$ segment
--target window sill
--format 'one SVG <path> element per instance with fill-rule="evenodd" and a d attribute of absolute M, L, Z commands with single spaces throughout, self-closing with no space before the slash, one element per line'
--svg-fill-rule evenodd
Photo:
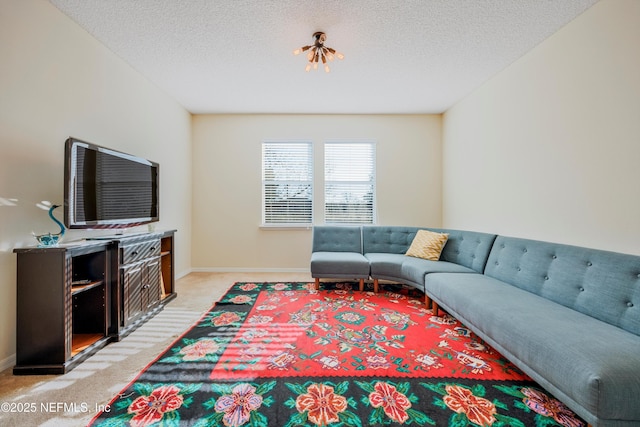
<path fill-rule="evenodd" d="M 309 230 L 313 228 L 313 224 L 261 224 L 258 228 L 265 230 Z"/>

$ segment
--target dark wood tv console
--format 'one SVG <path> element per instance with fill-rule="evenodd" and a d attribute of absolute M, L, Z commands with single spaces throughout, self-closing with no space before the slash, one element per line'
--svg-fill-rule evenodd
<path fill-rule="evenodd" d="M 69 371 L 112 341 L 120 340 L 157 313 L 170 301 L 176 297 L 174 265 L 174 230 L 164 232 L 117 236 L 61 244 L 57 247 L 45 248 L 34 247 L 14 249 L 17 256 L 17 316 L 16 363 L 13 374 L 62 374 Z"/>

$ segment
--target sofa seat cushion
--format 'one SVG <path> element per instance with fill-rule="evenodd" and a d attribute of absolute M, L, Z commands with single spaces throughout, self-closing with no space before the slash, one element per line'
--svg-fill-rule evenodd
<path fill-rule="evenodd" d="M 370 264 L 370 273 L 372 278 L 401 278 L 402 263 L 406 256 L 402 254 L 384 253 L 365 253 L 364 255 Z"/>
<path fill-rule="evenodd" d="M 311 258 L 311 273 L 312 277 L 339 278 L 359 278 L 367 279 L 369 276 L 369 261 L 362 254 L 355 252 L 313 252 Z"/>
<path fill-rule="evenodd" d="M 459 265 L 451 262 L 443 261 L 432 261 L 414 257 L 406 256 L 402 263 L 401 270 L 402 277 L 415 281 L 424 282 L 425 275 L 429 273 L 477 273 L 470 268 Z"/>
<path fill-rule="evenodd" d="M 372 278 L 376 278 L 390 280 L 394 280 L 415 285 L 423 289 L 425 275 L 429 273 L 440 272 L 476 273 L 471 269 L 454 263 L 443 261 L 432 261 L 400 254 L 382 253 L 366 253 L 365 256 L 370 262 L 370 273 Z"/>
<path fill-rule="evenodd" d="M 622 420 L 640 420 L 640 406 L 637 401 L 640 394 L 640 337 L 519 288 L 480 274 L 430 274 L 425 281 L 425 291 L 439 304 L 484 339 L 536 381 L 590 423 L 597 424 L 596 416 L 603 420 L 609 420 L 611 425 L 629 425 Z"/>

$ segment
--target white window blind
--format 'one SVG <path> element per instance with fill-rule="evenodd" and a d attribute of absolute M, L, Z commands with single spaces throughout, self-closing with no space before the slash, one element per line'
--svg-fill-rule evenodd
<path fill-rule="evenodd" d="M 263 142 L 262 151 L 263 225 L 312 225 L 313 171 L 313 158 L 311 142 Z"/>
<path fill-rule="evenodd" d="M 327 142 L 325 146 L 325 174 L 324 178 L 325 192 L 325 223 L 351 224 L 373 224 L 375 220 L 375 144 L 371 142 Z"/>

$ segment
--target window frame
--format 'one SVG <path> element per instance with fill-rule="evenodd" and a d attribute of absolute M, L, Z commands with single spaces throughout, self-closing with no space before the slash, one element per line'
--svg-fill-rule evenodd
<path fill-rule="evenodd" d="M 315 192 L 314 179 L 315 160 L 313 142 L 309 140 L 273 140 L 263 140 L 261 144 L 261 211 L 262 209 L 261 224 L 261 228 L 309 228 L 313 226 L 314 222 Z M 267 212 L 267 187 L 270 183 L 273 185 L 281 185 L 289 183 L 296 185 L 305 185 L 303 183 L 307 183 L 309 187 L 309 204 L 308 215 L 309 221 L 292 221 L 273 222 Z M 308 156 L 306 160 L 308 167 L 307 171 L 308 175 L 308 179 L 293 180 L 289 179 L 266 179 L 266 173 L 265 169 L 267 165 L 266 158 L 266 147 L 271 146 L 277 145 L 275 144 L 284 146 L 289 145 L 305 145 Z M 286 148 L 281 151 L 286 154 Z"/>
<path fill-rule="evenodd" d="M 329 140 L 324 142 L 323 151 L 323 208 L 324 223 L 330 225 L 373 225 L 377 224 L 377 143 L 373 140 L 358 140 L 341 139 L 337 140 Z M 328 192 L 329 184 L 332 182 L 345 185 L 355 185 L 356 187 L 363 184 L 371 186 L 372 195 L 370 217 L 370 222 L 366 221 L 336 221 L 332 220 L 328 206 Z M 370 177 L 370 181 L 356 180 L 327 180 L 327 171 L 330 166 L 330 156 L 327 151 L 327 147 L 332 145 L 337 146 L 342 144 L 347 145 L 355 145 L 357 144 L 369 146 L 371 150 Z"/>

